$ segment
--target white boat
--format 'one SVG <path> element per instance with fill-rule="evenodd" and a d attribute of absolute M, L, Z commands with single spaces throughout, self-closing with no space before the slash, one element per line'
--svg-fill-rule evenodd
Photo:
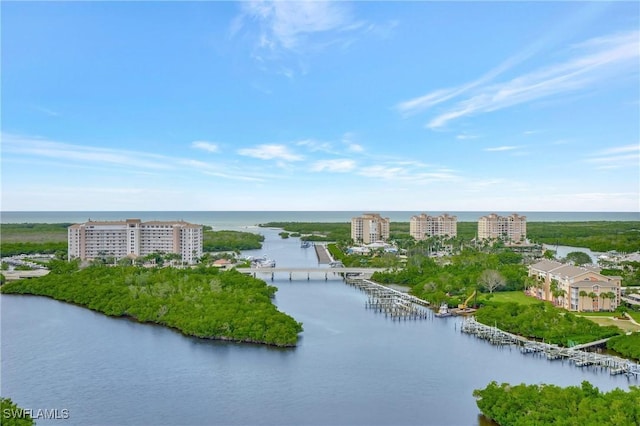
<path fill-rule="evenodd" d="M 267 258 L 268 257 L 264 256 L 261 258 L 254 258 L 252 261 L 252 265 L 257 268 L 272 268 L 276 266 L 276 264 L 275 260 Z"/>
<path fill-rule="evenodd" d="M 447 317 L 452 315 L 452 314 L 449 310 L 449 308 L 446 302 L 443 302 L 440 306 L 440 307 L 437 313 L 433 315 L 435 315 L 437 317 Z"/>

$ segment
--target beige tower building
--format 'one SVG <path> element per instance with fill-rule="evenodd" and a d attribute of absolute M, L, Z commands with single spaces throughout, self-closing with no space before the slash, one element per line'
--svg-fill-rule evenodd
<path fill-rule="evenodd" d="M 357 242 L 368 244 L 378 241 L 386 241 L 389 237 L 390 219 L 381 217 L 379 214 L 373 213 L 366 213 L 361 216 L 352 218 L 351 223 L 351 239 Z"/>
<path fill-rule="evenodd" d="M 68 228 L 68 259 L 79 258 L 83 260 L 89 260 L 104 256 L 112 256 L 117 259 L 129 256 L 133 257 L 144 256 L 153 253 L 173 253 L 181 255 L 182 261 L 188 264 L 195 264 L 202 255 L 203 239 L 203 230 L 202 226 L 180 221 L 173 221 L 169 222 L 159 221 L 142 222 L 138 219 L 129 219 L 125 221 L 91 221 L 73 225 Z"/>
<path fill-rule="evenodd" d="M 521 216 L 515 213 L 508 216 L 501 216 L 494 213 L 479 218 L 478 225 L 478 239 L 501 239 L 505 241 L 518 242 L 526 240 L 526 216 Z"/>
<path fill-rule="evenodd" d="M 417 240 L 421 240 L 435 236 L 440 236 L 457 237 L 457 217 L 446 214 L 438 216 L 432 216 L 422 213 L 419 215 L 412 216 L 410 220 L 410 235 Z"/>

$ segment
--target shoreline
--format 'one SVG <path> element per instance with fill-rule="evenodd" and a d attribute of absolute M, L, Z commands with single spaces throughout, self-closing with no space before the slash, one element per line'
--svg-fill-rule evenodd
<path fill-rule="evenodd" d="M 237 227 L 255 225 L 268 222 L 328 222 L 332 223 L 349 222 L 353 216 L 357 216 L 364 212 L 355 210 L 325 211 L 306 210 L 294 211 L 148 211 L 141 210 L 121 211 L 25 211 L 14 210 L 10 211 L 0 211 L 0 223 L 81 223 L 90 218 L 100 218 L 104 220 L 121 220 L 132 217 L 137 217 L 144 220 L 176 220 L 181 219 L 194 223 L 211 224 Z M 640 221 L 640 212 L 629 211 L 615 212 L 589 212 L 579 211 L 575 212 L 561 211 L 529 211 L 516 209 L 512 211 L 490 211 L 476 210 L 464 211 L 460 210 L 454 211 L 428 210 L 430 214 L 448 213 L 457 216 L 459 222 L 475 222 L 480 217 L 490 213 L 509 214 L 515 211 L 527 217 L 527 222 L 577 222 L 612 221 L 616 222 L 633 221 Z M 382 211 L 377 212 L 385 217 L 389 217 L 392 222 L 408 222 L 413 215 L 427 212 L 427 210 Z"/>
<path fill-rule="evenodd" d="M 121 315 L 110 315 L 98 310 L 90 308 L 81 304 L 69 301 L 58 299 L 53 296 L 29 293 L 4 293 L 0 293 L 0 298 L 7 296 L 42 297 L 62 303 L 75 306 L 104 316 L 105 317 L 118 320 L 125 320 L 140 324 L 161 327 L 178 333 L 185 337 L 193 338 L 201 340 L 206 340 L 258 345 L 284 349 L 297 347 L 297 344 L 287 345 L 280 345 L 272 343 L 246 339 L 236 339 L 226 336 L 212 336 L 204 337 L 186 333 L 179 328 L 163 323 L 151 321 L 142 321 L 135 317 L 127 314 Z"/>

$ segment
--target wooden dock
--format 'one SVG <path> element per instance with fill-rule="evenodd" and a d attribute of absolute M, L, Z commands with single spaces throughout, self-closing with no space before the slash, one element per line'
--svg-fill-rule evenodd
<path fill-rule="evenodd" d="M 364 308 L 374 310 L 375 312 L 383 314 L 393 320 L 410 320 L 429 319 L 433 318 L 433 312 L 427 308 L 430 303 L 416 297 L 376 283 L 362 278 L 349 278 L 345 280 L 347 284 L 357 287 L 369 295 Z"/>
<path fill-rule="evenodd" d="M 604 339 L 568 348 L 542 342 L 533 341 L 478 322 L 473 316 L 464 320 L 461 327 L 461 332 L 472 334 L 495 345 L 517 345 L 523 354 L 532 354 L 541 356 L 551 360 L 564 359 L 568 360 L 578 367 L 594 367 L 608 370 L 611 375 L 624 374 L 637 380 L 640 376 L 640 364 L 633 361 L 610 355 L 584 351 L 584 348 L 600 345 L 608 339 Z"/>

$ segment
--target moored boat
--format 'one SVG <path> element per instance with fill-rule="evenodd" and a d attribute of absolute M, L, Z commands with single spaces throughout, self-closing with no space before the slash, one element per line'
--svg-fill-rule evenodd
<path fill-rule="evenodd" d="M 452 314 L 449 310 L 449 308 L 446 302 L 443 302 L 440 306 L 440 307 L 437 313 L 433 314 L 437 317 L 447 317 L 452 315 Z"/>

